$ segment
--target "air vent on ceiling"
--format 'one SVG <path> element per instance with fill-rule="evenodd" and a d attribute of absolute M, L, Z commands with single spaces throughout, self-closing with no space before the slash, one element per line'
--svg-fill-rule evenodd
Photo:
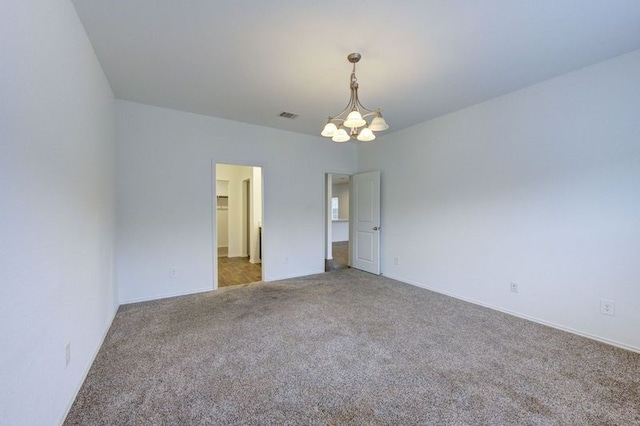
<path fill-rule="evenodd" d="M 282 117 L 289 119 L 294 119 L 298 117 L 298 114 L 290 113 L 292 112 L 286 112 L 284 111 L 280 113 L 279 116 Z"/>

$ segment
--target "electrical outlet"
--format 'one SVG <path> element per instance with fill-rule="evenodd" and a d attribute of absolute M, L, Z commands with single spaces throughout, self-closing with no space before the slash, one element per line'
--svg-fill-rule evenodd
<path fill-rule="evenodd" d="M 65 348 L 65 367 L 69 365 L 71 360 L 71 353 L 70 342 L 67 342 Z"/>
<path fill-rule="evenodd" d="M 510 291 L 513 293 L 518 293 L 518 284 L 514 282 L 511 282 L 510 285 Z"/>
<path fill-rule="evenodd" d="M 171 278 L 173 278 L 177 277 L 177 269 L 175 268 L 170 268 L 169 270 L 169 274 Z"/>
<path fill-rule="evenodd" d="M 394 257 L 394 265 L 397 265 L 395 266 L 399 265 L 399 257 Z"/>
<path fill-rule="evenodd" d="M 615 316 L 615 302 L 611 300 L 600 299 L 600 313 L 604 315 Z"/>

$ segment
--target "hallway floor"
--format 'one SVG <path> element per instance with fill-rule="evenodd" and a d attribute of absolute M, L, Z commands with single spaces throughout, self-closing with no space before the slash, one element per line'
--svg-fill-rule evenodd
<path fill-rule="evenodd" d="M 250 262 L 248 257 L 236 257 L 232 258 L 226 257 L 218 257 L 218 288 L 229 286 L 250 283 L 262 281 L 262 273 L 261 264 L 254 264 Z"/>
<path fill-rule="evenodd" d="M 327 261 L 325 265 L 325 271 L 344 269 L 349 268 L 348 262 L 349 246 L 349 241 L 343 241 L 341 242 L 332 242 L 332 254 L 333 258 L 331 261 Z"/>

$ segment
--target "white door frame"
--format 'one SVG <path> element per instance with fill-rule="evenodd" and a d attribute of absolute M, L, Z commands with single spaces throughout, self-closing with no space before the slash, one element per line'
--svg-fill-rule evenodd
<path fill-rule="evenodd" d="M 324 218 L 325 240 L 325 253 L 324 257 L 325 265 L 325 271 L 326 269 L 326 261 L 329 261 L 333 259 L 332 252 L 332 220 L 331 215 L 332 181 L 332 173 L 325 173 L 325 198 L 324 202 L 325 208 Z"/>
<path fill-rule="evenodd" d="M 251 203 L 252 195 L 252 178 L 242 179 L 242 214 L 243 250 L 243 254 L 247 254 L 247 257 L 251 258 L 251 226 L 250 224 L 252 217 L 251 211 L 252 207 Z"/>

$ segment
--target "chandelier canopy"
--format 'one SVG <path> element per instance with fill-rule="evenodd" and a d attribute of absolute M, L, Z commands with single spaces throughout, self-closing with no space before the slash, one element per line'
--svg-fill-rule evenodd
<path fill-rule="evenodd" d="M 358 84 L 356 74 L 356 64 L 361 58 L 360 53 L 352 53 L 347 56 L 348 61 L 353 64 L 353 68 L 350 79 L 350 98 L 349 102 L 343 111 L 336 115 L 329 117 L 321 135 L 325 137 L 330 137 L 335 142 L 346 142 L 354 138 L 360 141 L 372 141 L 376 137 L 374 132 L 381 131 L 388 129 L 389 127 L 383 117 L 381 109 L 371 110 L 363 106 L 358 97 Z M 366 121 L 367 117 L 372 117 L 371 123 Z"/>

